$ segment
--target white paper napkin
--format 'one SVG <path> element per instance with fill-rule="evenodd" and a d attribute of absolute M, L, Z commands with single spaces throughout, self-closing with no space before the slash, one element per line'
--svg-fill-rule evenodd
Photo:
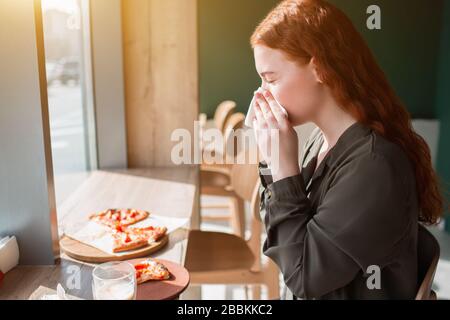
<path fill-rule="evenodd" d="M 46 294 L 41 297 L 40 300 L 69 300 L 66 295 L 65 289 L 63 287 L 60 283 L 58 283 L 56 291 L 56 294 Z"/>
<path fill-rule="evenodd" d="M 12 235 L 12 237 L 8 236 L 0 240 L 0 271 L 5 274 L 16 266 L 18 265 L 19 259 L 19 249 L 16 237 Z"/>
<path fill-rule="evenodd" d="M 254 127 L 253 126 L 253 119 L 255 119 L 254 104 L 254 102 L 255 98 L 253 97 L 248 110 L 245 120 L 245 125 L 250 128 Z M 280 106 L 285 114 L 288 115 L 288 114 L 285 108 L 280 104 Z M 279 103 L 276 99 L 275 97 L 275 100 Z M 260 90 L 261 88 L 257 89 Z"/>

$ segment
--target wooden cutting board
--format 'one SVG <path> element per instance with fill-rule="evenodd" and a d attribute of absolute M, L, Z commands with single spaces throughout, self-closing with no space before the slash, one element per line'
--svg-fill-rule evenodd
<path fill-rule="evenodd" d="M 132 259 L 147 256 L 152 253 L 155 252 L 165 246 L 168 241 L 168 234 L 159 241 L 138 249 L 127 252 L 119 256 L 109 254 L 105 252 L 71 238 L 64 236 L 60 241 L 60 248 L 70 257 L 80 261 L 92 263 L 100 263 L 112 261 L 120 261 Z"/>
<path fill-rule="evenodd" d="M 187 287 L 189 285 L 190 279 L 189 273 L 186 268 L 172 261 L 160 259 L 153 259 L 164 264 L 168 269 L 172 276 L 169 279 L 160 281 L 150 281 L 137 285 L 137 291 L 136 300 L 165 300 L 176 299 Z M 129 260 L 127 261 L 133 265 L 145 259 L 137 259 Z"/>

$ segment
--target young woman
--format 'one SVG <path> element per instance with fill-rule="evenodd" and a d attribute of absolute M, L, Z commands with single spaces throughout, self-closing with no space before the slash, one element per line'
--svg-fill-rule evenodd
<path fill-rule="evenodd" d="M 424 140 L 413 131 L 408 112 L 397 97 L 364 41 L 345 14 L 323 0 L 287 0 L 280 3 L 258 26 L 251 38 L 256 68 L 262 79 L 262 89 L 255 93 L 255 114 L 254 125 L 259 149 L 264 159 L 259 166 L 271 165 L 272 160 L 267 149 L 277 133 L 279 140 L 278 170 L 270 175 L 261 175 L 262 185 L 261 203 L 267 235 L 262 251 L 279 266 L 288 290 L 286 297 L 313 299 L 413 299 L 417 292 L 417 244 L 418 222 L 433 224 L 439 220 L 443 206 L 436 176 L 432 168 L 429 150 Z M 305 146 L 303 159 L 298 159 L 298 139 L 293 127 L 308 122 L 314 122 L 318 127 L 312 134 Z M 288 117 L 282 112 L 281 105 L 287 110 Z"/>

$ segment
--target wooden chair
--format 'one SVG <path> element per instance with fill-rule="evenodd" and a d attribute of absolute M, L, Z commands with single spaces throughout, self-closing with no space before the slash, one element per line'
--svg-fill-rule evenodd
<path fill-rule="evenodd" d="M 250 201 L 251 219 L 251 234 L 248 240 L 242 237 L 228 233 L 194 230 L 190 231 L 186 256 L 185 267 L 190 271 L 191 283 L 196 284 L 233 284 L 252 285 L 254 299 L 260 299 L 261 285 L 266 285 L 268 289 L 268 299 L 279 299 L 279 275 L 278 268 L 269 257 L 264 265 L 261 261 L 261 239 L 262 225 L 259 214 L 259 179 L 256 165 L 233 165 L 231 176 L 231 185 L 237 196 L 246 201 Z"/>
<path fill-rule="evenodd" d="M 226 124 L 228 120 L 233 113 L 236 107 L 236 102 L 228 100 L 221 103 L 219 105 L 216 109 L 214 116 L 214 121 L 215 127 L 221 131 L 223 133 L 226 126 Z"/>
<path fill-rule="evenodd" d="M 223 148 L 218 147 L 220 146 L 209 145 L 205 145 L 202 149 L 203 153 L 204 152 L 208 151 L 214 155 L 215 153 L 219 158 L 224 155 L 228 152 L 229 153 L 232 149 L 234 152 L 234 157 L 238 151 L 238 147 L 236 143 L 236 138 L 235 131 L 244 127 L 245 117 L 243 113 L 238 112 L 231 115 L 229 117 L 222 132 L 224 141 Z M 224 166 L 221 164 L 211 164 L 214 166 Z M 206 166 L 211 166 L 211 165 L 203 165 Z M 228 165 L 224 167 L 229 167 Z"/>
<path fill-rule="evenodd" d="M 201 129 L 208 129 L 209 127 L 218 128 L 223 134 L 225 127 L 226 123 L 229 118 L 233 113 L 236 107 L 236 102 L 229 100 L 220 103 L 217 107 L 215 111 L 213 119 L 209 122 L 207 118 L 206 114 L 202 113 L 199 116 L 200 125 Z"/>
<path fill-rule="evenodd" d="M 203 221 L 230 221 L 235 234 L 243 237 L 245 230 L 245 222 L 244 203 L 242 199 L 236 194 L 231 186 L 231 169 L 233 165 L 224 163 L 224 164 L 201 164 L 200 177 L 201 195 L 222 196 L 230 198 L 228 203 L 201 204 L 201 209 L 228 209 L 230 213 L 226 215 L 206 216 L 202 217 Z M 243 127 L 245 119 L 245 115 L 241 113 L 234 113 L 229 119 L 225 131 L 224 143 L 225 147 L 223 151 L 217 150 L 213 150 L 218 158 L 224 158 L 227 152 L 233 149 L 233 154 L 228 155 L 232 158 L 236 157 L 240 149 L 237 142 L 237 138 L 234 132 Z"/>
<path fill-rule="evenodd" d="M 418 270 L 419 288 L 416 296 L 416 300 L 437 300 L 436 293 L 432 290 L 432 286 L 440 254 L 440 247 L 438 242 L 435 238 L 423 225 L 419 224 L 418 239 Z"/>

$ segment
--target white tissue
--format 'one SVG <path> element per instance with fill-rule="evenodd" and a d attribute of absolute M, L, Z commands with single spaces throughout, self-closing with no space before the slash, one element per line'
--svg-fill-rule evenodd
<path fill-rule="evenodd" d="M 44 295 L 39 299 L 42 300 L 60 300 L 56 294 L 51 294 L 53 295 Z"/>
<path fill-rule="evenodd" d="M 254 96 L 250 104 L 245 120 L 245 125 L 248 127 L 252 128 L 253 126 L 253 119 L 255 119 L 254 104 L 255 97 Z M 287 116 L 288 114 L 285 108 L 279 104 L 282 110 L 286 115 Z M 276 99 L 275 97 L 275 100 L 279 103 Z"/>
<path fill-rule="evenodd" d="M 19 250 L 17 241 L 15 236 L 11 237 L 6 237 L 0 240 L 0 271 L 5 274 L 16 266 L 18 265 L 19 259 Z"/>
<path fill-rule="evenodd" d="M 69 300 L 66 295 L 66 293 L 64 289 L 60 283 L 58 283 L 56 291 L 56 294 L 48 294 L 44 295 L 39 299 L 42 300 Z"/>
<path fill-rule="evenodd" d="M 1 248 L 11 237 L 7 236 L 8 237 L 5 237 L 1 239 L 0 240 L 0 250 Z"/>
<path fill-rule="evenodd" d="M 60 300 L 67 300 L 66 293 L 63 287 L 60 283 L 58 283 L 57 288 L 57 295 Z"/>

